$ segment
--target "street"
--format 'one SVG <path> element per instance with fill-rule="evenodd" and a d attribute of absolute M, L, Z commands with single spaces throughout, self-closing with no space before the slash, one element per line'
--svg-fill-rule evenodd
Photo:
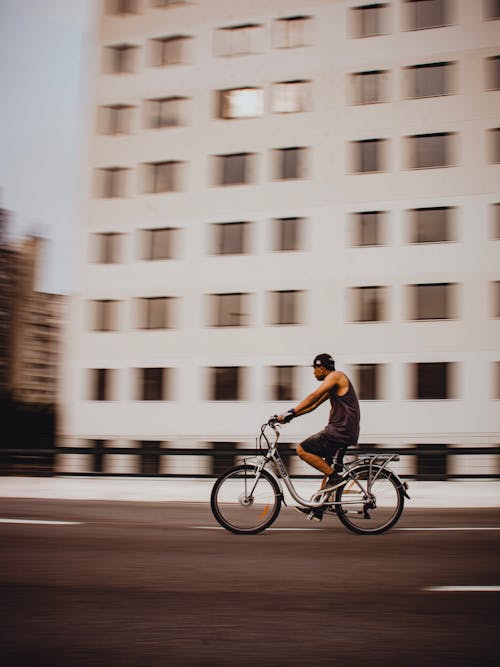
<path fill-rule="evenodd" d="M 179 666 L 262 667 L 348 665 L 387 665 L 392 659 L 407 665 L 494 665 L 499 659 L 500 581 L 498 558 L 500 543 L 500 513 L 499 509 L 446 510 L 406 510 L 396 528 L 381 536 L 361 537 L 347 531 L 336 518 L 328 517 L 320 524 L 312 524 L 290 508 L 284 508 L 272 529 L 255 536 L 238 536 L 219 529 L 206 504 L 1 499 L 0 510 L 1 667 L 32 665 L 57 667 L 110 666 L 134 667 Z M 468 587 L 460 591 L 441 587 Z"/>

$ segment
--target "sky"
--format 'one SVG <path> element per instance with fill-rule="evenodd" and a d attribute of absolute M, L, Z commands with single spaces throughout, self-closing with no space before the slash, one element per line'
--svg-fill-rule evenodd
<path fill-rule="evenodd" d="M 76 282 L 72 269 L 76 255 L 77 229 L 81 219 L 87 149 L 85 140 L 89 118 L 90 78 L 94 55 L 96 0 L 0 0 L 0 207 L 9 209 L 13 214 L 9 230 L 12 241 L 28 234 L 36 234 L 47 239 L 37 287 L 45 291 L 67 294 L 73 290 Z"/>

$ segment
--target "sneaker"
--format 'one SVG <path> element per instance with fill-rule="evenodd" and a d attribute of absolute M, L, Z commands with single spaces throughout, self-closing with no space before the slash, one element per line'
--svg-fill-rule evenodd
<path fill-rule="evenodd" d="M 318 508 L 312 509 L 295 506 L 294 509 L 302 514 L 306 515 L 308 520 L 316 521 L 318 522 L 322 521 L 323 517 L 324 510 L 322 508 Z"/>
<path fill-rule="evenodd" d="M 338 472 L 334 471 L 328 478 L 325 488 L 334 487 L 343 481 L 343 477 Z"/>

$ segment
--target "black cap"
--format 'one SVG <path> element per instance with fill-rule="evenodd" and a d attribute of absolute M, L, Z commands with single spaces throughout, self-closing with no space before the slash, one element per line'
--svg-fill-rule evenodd
<path fill-rule="evenodd" d="M 317 367 L 321 366 L 328 370 L 335 370 L 335 364 L 334 360 L 331 355 L 326 353 L 322 353 L 317 355 L 314 359 L 313 363 L 313 367 Z"/>

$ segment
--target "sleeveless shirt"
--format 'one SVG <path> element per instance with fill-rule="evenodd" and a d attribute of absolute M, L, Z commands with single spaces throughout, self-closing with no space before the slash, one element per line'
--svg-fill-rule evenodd
<path fill-rule="evenodd" d="M 347 445 L 353 445 L 357 444 L 360 428 L 360 411 L 358 399 L 354 388 L 349 379 L 349 388 L 346 394 L 342 396 L 338 396 L 333 389 L 329 392 L 329 396 L 331 407 L 328 424 L 325 429 L 326 432 L 337 440 Z"/>

